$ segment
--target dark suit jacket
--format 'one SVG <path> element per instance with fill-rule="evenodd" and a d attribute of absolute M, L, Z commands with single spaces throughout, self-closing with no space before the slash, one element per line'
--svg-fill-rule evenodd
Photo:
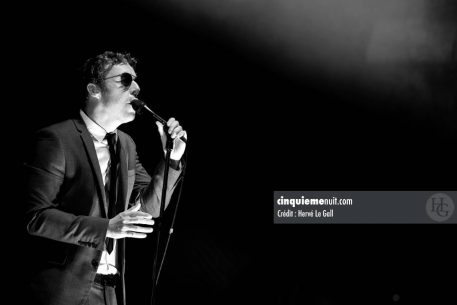
<path fill-rule="evenodd" d="M 25 162 L 25 206 L 26 224 L 31 246 L 28 255 L 31 259 L 30 286 L 33 296 L 39 303 L 53 305 L 81 305 L 86 301 L 100 261 L 109 221 L 106 216 L 108 210 L 101 173 L 92 138 L 82 119 L 65 121 L 43 129 L 37 132 L 30 158 Z M 142 202 L 142 210 L 157 217 L 159 213 L 163 179 L 164 161 L 160 162 L 151 178 L 138 160 L 134 141 L 126 134 L 118 129 L 118 138 L 120 142 L 120 192 L 123 204 L 117 206 L 117 212 L 127 210 L 129 203 Z M 118 288 L 119 304 L 125 303 L 124 266 L 124 239 L 118 239 L 118 264 L 123 283 Z M 170 168 L 167 193 L 167 204 L 176 185 L 180 172 Z"/>

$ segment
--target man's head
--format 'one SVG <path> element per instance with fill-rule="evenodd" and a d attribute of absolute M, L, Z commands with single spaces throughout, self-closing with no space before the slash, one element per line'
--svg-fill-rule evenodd
<path fill-rule="evenodd" d="M 135 80 L 136 76 L 134 69 L 136 64 L 136 60 L 128 54 L 116 53 L 108 51 L 93 58 L 87 60 L 83 68 L 83 76 L 87 91 L 87 98 L 85 106 L 85 110 L 91 114 L 103 127 L 108 129 L 117 128 L 120 124 L 128 122 L 134 119 L 135 113 L 130 103 L 138 94 L 140 89 Z"/>

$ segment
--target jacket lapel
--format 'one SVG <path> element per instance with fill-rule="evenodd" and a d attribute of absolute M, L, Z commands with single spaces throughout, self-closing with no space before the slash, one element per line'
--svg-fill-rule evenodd
<path fill-rule="evenodd" d="M 74 120 L 75 125 L 80 134 L 81 139 L 83 143 L 89 160 L 92 168 L 93 174 L 95 175 L 97 182 L 97 190 L 99 195 L 100 201 L 99 201 L 101 206 L 100 208 L 102 212 L 102 217 L 107 217 L 108 206 L 104 189 L 103 180 L 101 175 L 101 171 L 98 159 L 96 153 L 93 141 L 90 134 L 85 126 L 84 122 L 81 120 Z"/>

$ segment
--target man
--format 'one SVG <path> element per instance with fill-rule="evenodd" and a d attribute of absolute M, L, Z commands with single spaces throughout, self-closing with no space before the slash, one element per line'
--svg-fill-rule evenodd
<path fill-rule="evenodd" d="M 31 259 L 30 280 L 31 296 L 36 304 L 63 305 L 81 304 L 94 305 L 125 304 L 124 267 L 124 238 L 143 238 L 153 231 L 154 217 L 159 216 L 164 170 L 164 160 L 159 163 L 152 177 L 145 170 L 138 159 L 134 142 L 128 135 L 117 129 L 121 124 L 132 121 L 135 117 L 135 112 L 130 103 L 140 92 L 134 68 L 137 61 L 128 54 L 106 52 L 87 61 L 84 70 L 87 87 L 87 97 L 77 119 L 68 120 L 43 129 L 37 132 L 31 155 L 25 164 L 26 191 L 25 206 L 26 224 L 30 239 L 30 249 L 26 256 Z M 182 167 L 180 160 L 185 150 L 186 143 L 179 139 L 187 134 L 174 118 L 170 118 L 165 128 L 161 123 L 157 123 L 164 150 L 168 135 L 173 141 L 167 187 L 167 205 L 177 183 Z"/>

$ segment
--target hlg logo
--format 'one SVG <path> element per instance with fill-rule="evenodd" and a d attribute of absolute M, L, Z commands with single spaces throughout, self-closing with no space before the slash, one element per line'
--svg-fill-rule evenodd
<path fill-rule="evenodd" d="M 426 211 L 430 218 L 435 221 L 440 222 L 445 221 L 451 217 L 454 211 L 454 203 L 451 197 L 444 193 L 435 193 L 429 197 L 426 203 Z"/>

